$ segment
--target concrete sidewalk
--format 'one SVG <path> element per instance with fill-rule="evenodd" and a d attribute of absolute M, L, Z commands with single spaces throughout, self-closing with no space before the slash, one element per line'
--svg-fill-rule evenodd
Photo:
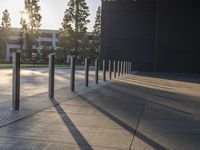
<path fill-rule="evenodd" d="M 58 149 L 62 150 L 66 149 L 105 150 L 149 150 L 154 149 L 163 150 L 167 149 L 178 150 L 198 150 L 200 146 L 200 114 L 199 110 L 200 104 L 200 94 L 199 92 L 200 86 L 199 82 L 192 82 L 186 78 L 178 78 L 181 80 L 171 78 L 167 78 L 163 76 L 157 76 L 147 74 L 131 75 L 118 79 L 107 85 L 82 94 L 64 102 L 57 104 L 58 99 L 52 99 L 51 103 L 55 106 L 42 111 L 21 120 L 0 128 L 0 149 L 12 149 L 17 150 L 26 149 Z"/>

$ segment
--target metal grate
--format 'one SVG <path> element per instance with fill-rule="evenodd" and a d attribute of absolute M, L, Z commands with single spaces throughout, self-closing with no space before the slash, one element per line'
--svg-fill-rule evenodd
<path fill-rule="evenodd" d="M 11 105 L 12 107 L 11 101 L 7 101 L 0 104 L 0 127 L 1 127 L 19 120 L 31 115 L 48 108 L 51 107 L 56 104 L 51 102 L 51 100 L 49 100 L 47 92 L 44 93 L 28 97 L 22 98 L 21 101 L 21 108 L 19 111 L 13 110 L 11 110 Z M 55 97 L 57 102 L 60 103 L 68 100 L 78 95 L 92 90 L 103 86 L 109 83 L 110 82 L 104 82 L 106 83 L 101 82 L 101 84 L 97 85 L 93 83 L 92 84 L 91 83 L 89 88 L 85 88 L 84 84 L 77 84 L 76 87 L 76 93 L 72 93 L 69 88 L 62 88 L 55 90 Z"/>

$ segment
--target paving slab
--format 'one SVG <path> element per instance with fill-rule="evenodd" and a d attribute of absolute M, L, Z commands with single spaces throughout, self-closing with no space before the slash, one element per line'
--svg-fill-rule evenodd
<path fill-rule="evenodd" d="M 89 90 L 84 88 L 80 81 L 77 85 L 81 90 L 76 93 L 68 93 L 66 88 L 56 89 L 57 97 L 49 102 L 50 106 L 21 120 L 13 122 L 13 123 L 0 128 L 0 149 L 12 149 L 16 150 L 27 149 L 56 149 L 95 150 L 175 150 L 179 149 L 184 150 L 197 150 L 200 146 L 200 115 L 197 109 L 200 105 L 200 96 L 196 91 L 200 86 L 198 83 L 176 80 L 154 77 L 151 73 L 151 77 L 147 74 L 134 74 L 119 78 L 108 84 L 94 87 L 92 82 Z M 67 102 L 62 100 L 68 96 L 72 97 Z M 32 101 L 38 101 L 35 96 Z M 188 91 L 193 89 L 193 93 Z M 30 105 L 26 102 L 27 107 Z"/>

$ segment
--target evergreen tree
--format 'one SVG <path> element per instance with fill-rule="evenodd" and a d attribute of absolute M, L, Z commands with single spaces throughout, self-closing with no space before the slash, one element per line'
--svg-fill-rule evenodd
<path fill-rule="evenodd" d="M 93 42 L 94 46 L 99 53 L 100 40 L 101 38 L 101 8 L 99 5 L 97 12 L 96 13 L 95 24 L 93 28 Z"/>
<path fill-rule="evenodd" d="M 26 18 L 21 17 L 20 21 L 21 29 L 21 40 L 19 42 L 21 43 L 19 43 L 21 47 L 22 53 L 22 55 L 21 56 L 23 61 L 25 61 L 26 57 L 26 52 L 28 51 L 26 45 L 27 45 L 26 42 L 26 37 L 28 33 L 28 27 L 27 20 L 24 19 Z M 21 11 L 21 15 L 23 16 L 24 11 Z"/>
<path fill-rule="evenodd" d="M 27 28 L 28 26 L 28 31 L 26 35 L 26 55 L 29 59 L 30 60 L 32 56 L 33 51 L 34 52 L 32 48 L 34 44 L 35 45 L 37 46 L 37 42 L 36 39 L 39 35 L 39 29 L 41 25 L 41 21 L 42 17 L 39 12 L 40 11 L 39 0 L 25 0 L 25 9 L 27 12 L 29 21 L 28 19 L 28 21 Z"/>
<path fill-rule="evenodd" d="M 93 28 L 92 36 L 92 40 L 90 44 L 89 49 L 88 49 L 86 54 L 88 58 L 89 57 L 93 62 L 99 55 L 100 40 L 101 36 L 101 7 L 99 6 L 97 11 L 96 14 L 95 20 L 95 24 Z"/>
<path fill-rule="evenodd" d="M 55 53 L 56 63 L 60 64 L 65 63 L 66 55 L 67 55 L 65 50 L 61 48 L 60 48 L 56 50 L 55 49 Z"/>
<path fill-rule="evenodd" d="M 5 9 L 5 12 L 4 10 L 3 15 L 1 25 L 3 29 L 8 31 L 9 29 L 10 31 L 11 25 L 11 19 L 9 13 L 7 9 Z"/>
<path fill-rule="evenodd" d="M 90 21 L 86 18 L 89 16 L 89 9 L 85 0 L 70 0 L 68 4 L 68 7 L 65 12 L 62 24 L 62 28 L 60 30 L 59 39 L 61 46 L 68 50 L 72 50 L 73 48 L 73 51 L 70 51 L 70 54 L 78 56 L 77 55 L 88 46 L 87 31 L 87 25 Z"/>
<path fill-rule="evenodd" d="M 8 10 L 6 9 L 3 13 L 3 14 L 0 30 L 0 53 L 1 61 L 2 61 L 4 57 L 5 59 L 6 50 L 6 46 L 8 42 L 9 38 L 9 35 L 11 27 L 11 20 Z"/>

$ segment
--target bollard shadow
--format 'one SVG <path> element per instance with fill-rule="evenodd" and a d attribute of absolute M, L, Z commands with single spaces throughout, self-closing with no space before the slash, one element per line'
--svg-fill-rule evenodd
<path fill-rule="evenodd" d="M 49 100 L 52 102 L 52 103 L 57 112 L 62 120 L 66 127 L 69 131 L 78 145 L 81 150 L 85 149 L 89 150 L 93 150 L 93 149 L 86 139 L 84 137 L 76 126 L 73 122 L 65 112 L 61 106 L 60 105 L 55 98 L 53 98 Z"/>
<path fill-rule="evenodd" d="M 101 107 L 89 100 L 85 97 L 83 95 L 79 95 L 79 96 L 82 100 L 86 102 L 92 106 L 100 112 L 109 118 L 116 123 L 122 127 L 126 130 L 133 134 L 133 135 L 138 137 L 138 138 L 142 140 L 151 146 L 156 149 L 163 150 L 167 150 L 167 148 L 166 148 L 153 140 L 149 138 L 140 132 L 138 131 L 134 128 L 130 126 L 113 115 L 109 112 L 105 110 Z"/>
<path fill-rule="evenodd" d="M 178 81 L 191 83 L 195 83 L 200 84 L 200 74 L 188 74 L 172 73 L 157 73 L 143 72 L 139 72 L 135 74 L 142 77 L 149 77 L 157 79 L 164 79 Z"/>
<path fill-rule="evenodd" d="M 112 84 L 117 86 L 119 82 L 120 84 L 120 86 L 128 90 L 130 90 L 130 89 L 138 93 L 143 93 L 147 94 L 151 97 L 152 96 L 156 98 L 161 98 L 161 99 L 166 101 L 166 100 L 170 102 L 174 102 L 178 103 L 183 104 L 186 102 L 193 102 L 198 103 L 199 101 L 199 97 L 200 97 L 198 93 L 193 94 L 188 91 L 192 90 L 191 91 L 193 90 L 193 85 L 188 85 L 186 82 L 185 85 L 182 81 L 181 85 L 177 85 L 177 83 L 172 83 L 168 85 L 163 86 L 160 88 L 158 88 L 154 85 L 146 86 L 149 81 L 145 79 L 138 79 L 138 78 L 134 76 L 134 77 L 132 80 L 130 76 L 128 76 L 123 80 L 119 80 L 116 82 Z M 155 79 L 155 81 L 153 80 L 152 79 L 151 83 L 156 82 L 154 83 L 159 84 L 159 79 Z M 183 90 L 187 90 L 187 93 L 185 93 L 181 92 L 182 88 L 182 87 L 186 88 Z M 195 86 L 194 89 L 195 90 L 200 86 Z M 168 90 L 166 87 L 172 88 L 172 90 Z M 145 98 L 144 101 L 148 101 L 148 98 Z M 140 100 L 142 98 L 141 96 Z M 168 81 L 163 81 L 166 82 Z M 158 102 L 160 103 L 159 100 Z M 135 94 L 134 96 L 136 96 Z M 140 82 L 141 81 L 143 82 Z"/>
<path fill-rule="evenodd" d="M 155 149 L 163 150 L 169 148 L 164 146 L 163 145 L 164 141 L 160 140 L 156 141 L 144 134 L 148 133 L 146 132 L 142 133 L 136 129 L 138 127 L 133 127 L 128 123 L 131 122 L 132 114 L 128 111 L 123 108 L 126 108 L 131 110 L 136 108 L 131 108 L 134 104 L 134 102 L 139 102 L 145 105 L 145 112 L 142 116 L 144 121 L 141 128 L 145 127 L 145 126 L 155 132 L 155 134 L 162 134 L 167 131 L 174 133 L 180 132 L 181 133 L 189 132 L 193 133 L 193 129 L 191 129 L 196 127 L 196 122 L 197 124 L 200 119 L 194 118 L 194 111 L 191 111 L 194 107 L 195 111 L 200 104 L 199 98 L 192 95 L 187 95 L 183 94 L 173 91 L 166 91 L 162 89 L 154 89 L 150 87 L 144 87 L 140 85 L 131 84 L 130 82 L 123 82 L 119 81 L 110 85 L 105 86 L 101 89 L 91 93 L 83 95 L 78 95 L 81 99 L 89 104 L 123 128 L 131 133 L 136 137 L 145 143 L 146 143 Z M 177 131 L 173 128 L 166 128 L 167 123 L 174 125 Z M 169 135 L 165 134 L 164 137 L 166 141 L 171 140 Z M 193 105 L 185 107 L 185 102 L 186 104 L 192 101 Z M 192 124 L 187 130 L 188 124 L 191 120 Z M 191 136 L 187 134 L 188 138 Z M 157 119 L 162 121 L 156 121 Z M 117 111 L 119 113 L 114 113 Z M 181 136 L 180 134 L 176 136 Z M 181 106 L 184 105 L 184 107 Z"/>
<path fill-rule="evenodd" d="M 166 105 L 162 104 L 158 102 L 151 101 L 145 98 L 134 95 L 131 95 L 132 97 L 142 101 L 145 102 L 159 106 L 173 111 L 181 113 L 188 115 L 192 115 L 192 113 L 177 109 Z M 130 94 L 129 93 L 122 91 L 121 90 L 112 88 L 113 92 L 114 91 L 119 92 L 126 94 Z M 108 87 L 107 87 L 104 88 L 110 89 L 112 89 Z"/>

